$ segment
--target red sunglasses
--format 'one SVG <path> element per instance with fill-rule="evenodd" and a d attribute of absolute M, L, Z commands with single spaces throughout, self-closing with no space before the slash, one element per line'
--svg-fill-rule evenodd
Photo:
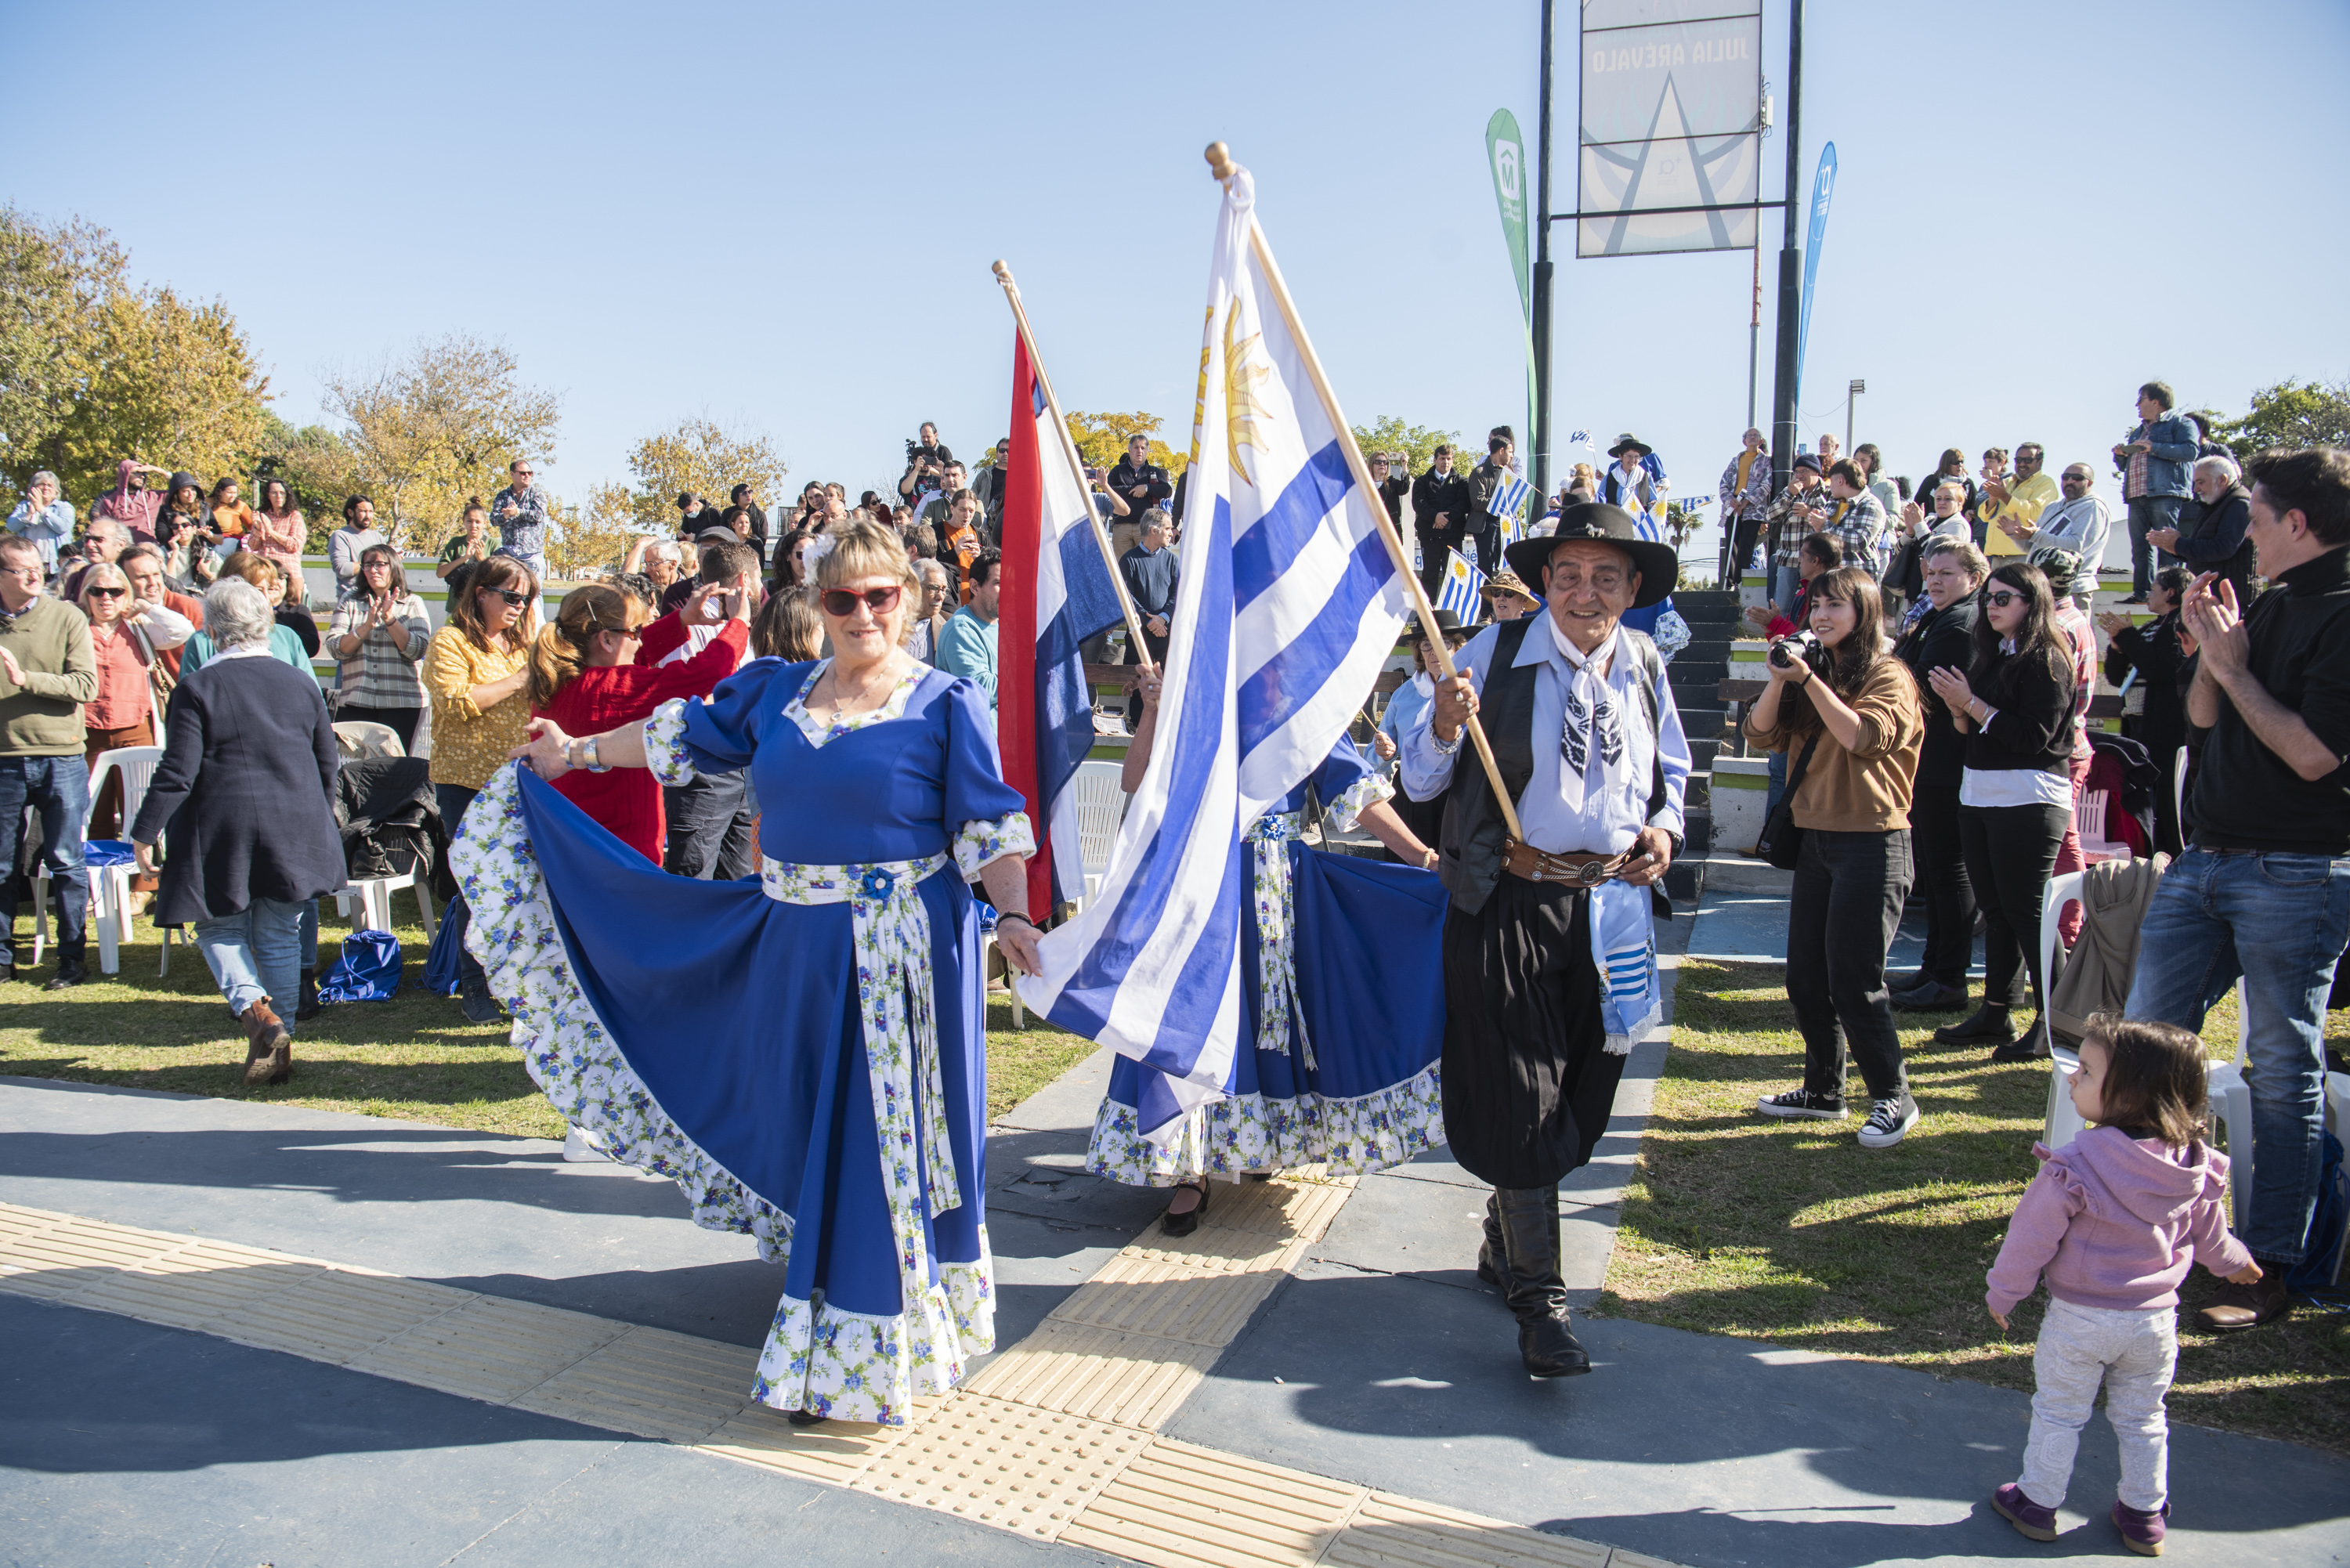
<path fill-rule="evenodd" d="M 822 609 L 829 616 L 843 618 L 852 616 L 860 601 L 878 618 L 898 608 L 903 590 L 900 586 L 892 586 L 868 590 L 861 594 L 845 589 L 827 590 L 820 597 Z"/>

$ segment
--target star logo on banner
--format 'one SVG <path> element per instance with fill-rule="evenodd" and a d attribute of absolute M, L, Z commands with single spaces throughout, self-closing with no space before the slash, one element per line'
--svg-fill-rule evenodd
<path fill-rule="evenodd" d="M 1273 414 L 1253 397 L 1254 385 L 1273 376 L 1272 367 L 1266 363 L 1248 364 L 1250 352 L 1261 349 L 1261 333 L 1241 337 L 1240 304 L 1235 298 L 1228 314 L 1224 335 L 1226 417 L 1229 462 L 1234 473 L 1255 489 L 1255 482 L 1243 465 L 1240 453 L 1243 443 L 1261 452 L 1264 450 L 1256 419 L 1273 420 Z"/>

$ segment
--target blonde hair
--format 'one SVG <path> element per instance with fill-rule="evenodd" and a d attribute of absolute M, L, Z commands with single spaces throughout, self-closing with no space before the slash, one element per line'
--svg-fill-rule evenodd
<path fill-rule="evenodd" d="M 844 581 L 868 576 L 888 576 L 919 595 L 920 585 L 909 559 L 903 541 L 894 532 L 870 521 L 850 521 L 833 533 L 834 546 L 816 562 L 813 587 L 819 593 L 840 586 Z"/>
<path fill-rule="evenodd" d="M 600 632 L 632 630 L 647 619 L 640 601 L 607 584 L 588 584 L 572 589 L 562 600 L 555 618 L 538 632 L 531 646 L 526 690 L 531 709 L 542 712 L 550 707 L 561 691 L 584 671 L 588 647 Z"/>
<path fill-rule="evenodd" d="M 276 563 L 250 550 L 240 549 L 226 558 L 220 567 L 220 574 L 242 578 L 262 592 L 265 599 L 276 605 L 285 587 L 285 576 Z"/>
<path fill-rule="evenodd" d="M 122 588 L 127 596 L 131 590 L 126 575 L 115 564 L 99 562 L 90 565 L 85 573 L 75 602 L 87 618 L 91 618 L 88 600 L 91 587 L 100 586 L 111 586 Z"/>

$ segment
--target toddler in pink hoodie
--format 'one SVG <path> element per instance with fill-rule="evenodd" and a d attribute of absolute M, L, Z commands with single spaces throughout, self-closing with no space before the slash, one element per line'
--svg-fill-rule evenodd
<path fill-rule="evenodd" d="M 2036 1388 L 2022 1478 L 1995 1492 L 1991 1506 L 2030 1539 L 2054 1541 L 2078 1443 L 2102 1383 L 2119 1447 L 2121 1477 L 2113 1519 L 2130 1549 L 2160 1556 L 2168 1515 L 2166 1393 L 2175 1373 L 2178 1290 L 2194 1262 L 2243 1283 L 2260 1278 L 2259 1267 L 2228 1229 L 2225 1206 L 2227 1158 L 2202 1144 L 2207 1070 L 2200 1039 L 2183 1028 L 2100 1014 L 2091 1019 L 2068 1089 L 2089 1129 L 2058 1151 L 2034 1145 L 2042 1168 L 2019 1204 L 1988 1280 L 1987 1305 L 2001 1326 L 2044 1275 L 2051 1297 L 2034 1352 Z"/>

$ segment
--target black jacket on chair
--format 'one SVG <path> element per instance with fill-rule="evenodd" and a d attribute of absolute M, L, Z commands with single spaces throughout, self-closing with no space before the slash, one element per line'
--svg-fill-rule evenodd
<path fill-rule="evenodd" d="M 316 680 L 272 657 L 214 659 L 181 682 L 172 698 L 164 752 L 129 836 L 144 844 L 164 837 L 167 852 L 154 918 L 159 924 L 176 924 L 236 914 L 257 897 L 300 902 L 345 887 L 344 852 L 333 806 L 338 758 L 329 718 Z"/>

